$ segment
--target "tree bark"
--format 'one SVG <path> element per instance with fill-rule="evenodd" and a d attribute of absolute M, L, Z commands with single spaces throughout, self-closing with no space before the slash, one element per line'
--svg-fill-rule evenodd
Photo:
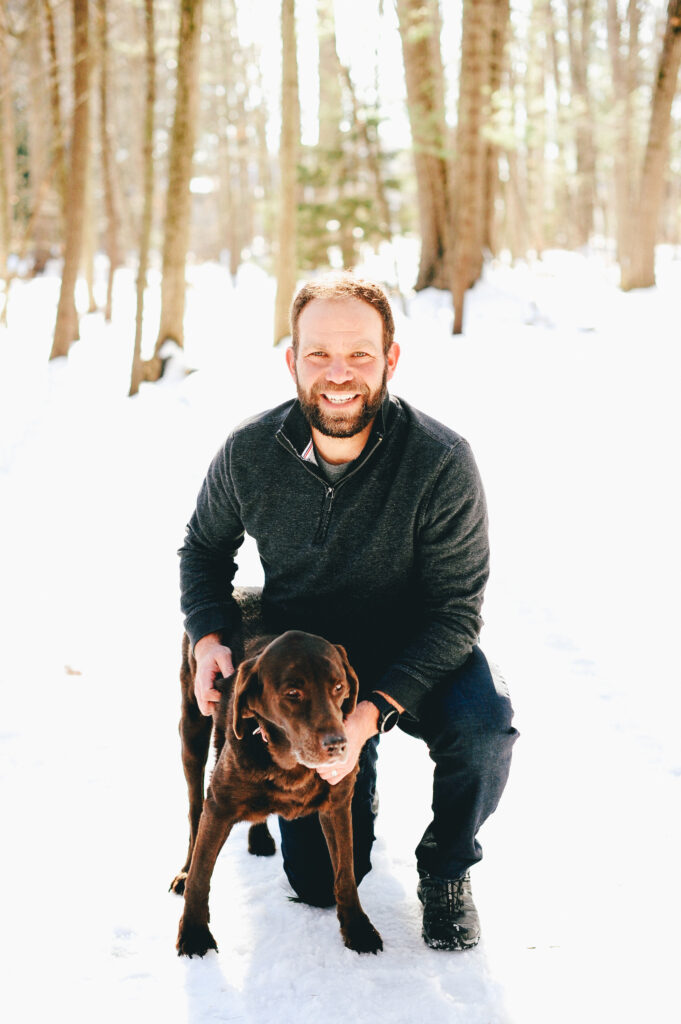
<path fill-rule="evenodd" d="M 88 0 L 73 0 L 72 5 L 74 33 L 74 104 L 70 175 L 67 199 L 67 217 L 64 262 L 53 344 L 50 359 L 67 355 L 72 342 L 77 336 L 78 328 L 74 297 L 83 237 L 83 198 L 86 186 L 90 132 L 89 123 L 89 87 L 90 69 Z"/>
<path fill-rule="evenodd" d="M 110 322 L 112 317 L 112 303 L 114 276 L 120 262 L 119 239 L 119 221 L 115 199 L 113 179 L 113 163 L 111 149 L 111 132 L 109 122 L 109 62 L 108 29 L 108 0 L 97 0 L 100 72 L 99 87 L 100 109 L 100 137 L 102 180 L 106 221 L 106 247 L 109 264 L 106 300 L 104 312 L 105 321 Z"/>
<path fill-rule="evenodd" d="M 465 293 L 478 278 L 482 261 L 482 246 L 484 230 L 485 168 L 486 146 L 483 130 L 488 110 L 494 0 L 463 0 L 462 52 L 457 130 L 455 243 L 451 287 L 455 313 L 453 333 L 458 334 L 463 332 L 464 301 Z"/>
<path fill-rule="evenodd" d="M 576 245 L 583 246 L 588 244 L 593 228 L 596 187 L 596 175 L 593 118 L 593 105 L 588 82 L 588 71 L 591 48 L 592 21 L 593 17 L 592 0 L 568 0 L 567 5 L 569 49 L 570 58 L 572 122 L 574 126 L 577 169 L 576 194 L 574 225 Z"/>
<path fill-rule="evenodd" d="M 638 161 L 634 150 L 632 126 L 632 96 L 638 84 L 639 47 L 638 42 L 640 15 L 637 0 L 630 0 L 627 15 L 627 29 L 625 46 L 616 0 L 608 0 L 607 13 L 608 45 L 611 58 L 616 129 L 614 153 L 615 216 L 617 228 L 617 257 L 623 276 L 627 275 L 632 243 L 631 233 L 633 229 L 631 214 L 637 192 Z"/>
<path fill-rule="evenodd" d="M 421 242 L 420 264 L 415 289 L 419 290 L 430 286 L 446 289 L 451 288 L 451 277 L 453 240 L 451 218 L 451 161 L 445 117 L 444 94 L 444 78 L 440 46 L 440 18 L 438 0 L 397 0 L 397 6 L 406 82 L 408 110 L 412 137 L 418 201 Z"/>
<path fill-rule="evenodd" d="M 198 87 L 199 61 L 203 0 L 181 0 L 181 14 L 177 67 L 176 103 L 171 142 L 163 249 L 160 327 L 155 348 L 154 367 L 149 368 L 149 379 L 158 379 L 161 372 L 161 363 L 158 354 L 166 340 L 174 340 L 180 347 L 184 345 L 185 268 L 189 239 L 191 211 L 191 196 L 190 189 L 198 110 Z"/>
<path fill-rule="evenodd" d="M 671 128 L 671 110 L 676 90 L 681 57 L 681 0 L 669 0 L 664 38 L 657 68 L 647 142 L 638 192 L 638 201 L 631 212 L 631 227 L 627 234 L 629 250 L 624 256 L 621 267 L 621 286 L 623 290 L 655 286 L 655 243 L 658 236 L 660 212 L 664 194 L 665 175 L 668 164 L 668 147 Z"/>
<path fill-rule="evenodd" d="M 300 145 L 300 106 L 299 101 L 294 0 L 282 0 L 281 13 L 282 53 L 282 117 L 279 162 L 280 170 L 280 186 L 278 228 L 277 285 L 275 304 L 274 345 L 290 334 L 289 310 L 297 282 L 297 260 L 296 253 L 297 231 L 297 168 Z"/>
<path fill-rule="evenodd" d="M 62 121 L 59 76 L 59 67 L 54 18 L 50 0 L 43 0 L 43 9 L 45 14 L 46 32 L 49 58 L 48 65 L 48 76 L 52 130 L 52 143 L 56 170 L 55 177 L 60 203 L 60 210 L 62 222 L 62 238 L 66 235 L 67 182 L 68 178 L 64 126 Z"/>
<path fill-rule="evenodd" d="M 9 50 L 9 36 L 8 13 L 3 3 L 0 7 L 0 201 L 0 278 L 6 278 L 8 270 L 7 260 L 12 247 L 13 209 L 16 193 L 16 150 L 12 83 Z"/>
<path fill-rule="evenodd" d="M 502 77 L 506 61 L 505 51 L 510 15 L 510 0 L 494 0 L 493 9 L 493 18 L 491 26 L 491 49 L 489 75 L 490 102 L 493 102 L 495 95 L 501 87 Z M 499 147 L 496 143 L 488 141 L 485 148 L 485 168 L 484 229 L 483 244 L 492 254 L 498 251 L 496 225 L 496 201 L 499 177 Z"/>
<path fill-rule="evenodd" d="M 144 14 L 145 26 L 145 60 L 146 74 L 145 111 L 143 145 L 143 165 L 144 195 L 139 247 L 139 259 L 136 289 L 136 323 L 131 376 L 130 395 L 137 394 L 140 384 L 144 378 L 144 371 L 141 356 L 141 348 L 144 302 L 149 257 L 153 211 L 154 179 L 153 145 L 154 137 L 154 114 L 156 98 L 156 66 L 154 0 L 145 0 Z"/>

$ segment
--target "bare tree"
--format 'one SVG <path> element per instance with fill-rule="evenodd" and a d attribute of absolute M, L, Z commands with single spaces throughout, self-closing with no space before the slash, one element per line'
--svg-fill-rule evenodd
<path fill-rule="evenodd" d="M 3 3 L 0 7 L 0 277 L 6 277 L 7 269 L 7 261 L 12 243 L 13 212 L 16 190 L 16 150 L 9 43 L 9 26 L 7 9 Z"/>
<path fill-rule="evenodd" d="M 66 238 L 62 278 L 53 343 L 50 359 L 67 355 L 72 342 L 78 335 L 78 328 L 74 297 L 83 237 L 83 197 L 86 185 L 90 133 L 89 124 L 89 87 L 90 69 L 88 0 L 72 0 L 74 39 L 73 70 L 74 84 L 74 104 L 70 172 L 67 199 Z"/>
<path fill-rule="evenodd" d="M 588 244 L 593 228 L 596 180 L 593 103 L 588 80 L 588 73 L 593 19 L 592 0 L 567 0 L 568 32 L 570 62 L 572 119 L 574 126 L 577 172 L 575 214 L 575 240 L 578 247 Z"/>
<path fill-rule="evenodd" d="M 297 165 L 300 146 L 300 105 L 299 101 L 294 0 L 282 0 L 281 11 L 282 55 L 282 115 L 279 160 L 280 174 L 277 263 L 277 286 L 275 303 L 274 340 L 275 345 L 290 333 L 289 310 L 297 280 L 297 261 L 296 252 L 297 230 Z"/>
<path fill-rule="evenodd" d="M 145 0 L 144 14 L 145 32 L 145 56 L 146 78 L 143 147 L 143 162 L 144 194 L 139 246 L 139 258 L 136 288 L 136 323 L 130 388 L 129 395 L 136 394 L 144 377 L 144 372 L 141 357 L 141 347 L 144 301 L 149 257 L 153 209 L 154 181 L 153 145 L 154 137 L 154 115 L 156 96 L 156 65 L 154 0 Z"/>
<path fill-rule="evenodd" d="M 421 242 L 421 253 L 416 290 L 432 286 L 447 289 L 451 288 L 451 258 L 453 243 L 451 227 L 451 157 L 445 119 L 444 78 L 440 46 L 441 23 L 438 0 L 396 0 L 405 71 L 408 108 L 412 139 L 417 188 Z"/>
<path fill-rule="evenodd" d="M 109 123 L 109 51 L 108 28 L 108 0 L 97 0 L 99 56 L 100 142 L 103 192 L 106 217 L 106 247 L 109 263 L 107 290 L 104 314 L 106 321 L 111 321 L 114 274 L 120 263 L 118 232 L 118 215 L 116 207 L 114 188 L 111 131 Z"/>
<path fill-rule="evenodd" d="M 665 176 L 668 168 L 668 148 L 671 125 L 671 113 L 681 62 L 681 0 L 669 0 L 665 30 L 655 80 L 647 141 L 636 202 L 627 212 L 628 227 L 625 234 L 625 248 L 622 252 L 621 271 L 621 286 L 624 290 L 653 286 L 655 282 L 655 244 L 659 231 L 659 217 L 664 195 Z"/>
<path fill-rule="evenodd" d="M 494 0 L 464 0 L 461 50 L 462 54 L 458 113 L 456 171 L 456 234 L 452 273 L 452 294 L 455 312 L 453 333 L 457 334 L 463 331 L 464 295 L 480 275 L 485 220 L 486 144 L 483 129 L 488 111 L 492 34 L 494 23 Z"/>
<path fill-rule="evenodd" d="M 184 344 L 185 280 L 185 268 L 189 239 L 191 204 L 190 186 L 197 126 L 199 61 L 203 0 L 181 0 L 181 12 L 177 64 L 176 102 L 170 151 L 163 252 L 160 325 L 153 360 L 145 368 L 146 379 L 155 380 L 161 375 L 162 365 L 158 354 L 166 340 L 174 340 L 180 347 Z"/>

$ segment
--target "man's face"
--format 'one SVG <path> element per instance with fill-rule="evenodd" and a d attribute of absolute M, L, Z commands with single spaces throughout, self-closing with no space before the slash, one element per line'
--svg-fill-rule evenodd
<path fill-rule="evenodd" d="M 287 363 L 295 381 L 301 406 L 312 427 L 328 437 L 351 437 L 361 432 L 372 422 L 385 397 L 387 381 L 393 376 L 399 355 L 399 346 L 393 344 L 386 358 L 383 351 L 383 324 L 380 314 L 369 304 L 359 299 L 345 298 L 341 299 L 314 299 L 303 308 L 298 321 L 299 345 L 297 359 L 292 348 L 286 352 Z"/>

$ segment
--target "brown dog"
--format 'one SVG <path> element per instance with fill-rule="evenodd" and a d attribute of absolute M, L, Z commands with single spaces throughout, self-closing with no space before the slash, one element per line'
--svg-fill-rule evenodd
<path fill-rule="evenodd" d="M 209 928 L 208 899 L 211 875 L 219 852 L 235 822 L 254 821 L 249 831 L 249 851 L 258 854 L 273 854 L 275 845 L 265 823 L 269 813 L 292 819 L 318 811 L 334 870 L 334 890 L 342 935 L 346 946 L 358 952 L 378 952 L 383 942 L 360 905 L 353 869 L 352 826 L 350 808 L 357 768 L 333 788 L 317 774 L 315 767 L 344 759 L 347 742 L 342 720 L 356 707 L 358 682 L 344 649 L 312 634 L 290 631 L 277 638 L 260 640 L 246 652 L 251 655 L 228 680 L 215 682 L 222 695 L 211 720 L 200 714 L 194 695 L 195 662 L 185 634 L 183 645 L 181 734 L 183 763 L 189 791 L 190 842 L 186 864 L 170 885 L 173 891 L 186 897 L 176 946 L 180 955 L 201 955 L 217 947 Z M 217 759 L 205 800 L 203 796 L 204 774 L 213 722 Z"/>

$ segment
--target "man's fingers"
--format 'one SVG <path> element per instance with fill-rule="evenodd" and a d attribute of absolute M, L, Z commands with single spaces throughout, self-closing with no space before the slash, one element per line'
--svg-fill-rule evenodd
<path fill-rule="evenodd" d="M 219 692 L 215 689 L 211 689 L 200 696 L 197 693 L 197 702 L 200 710 L 203 715 L 208 716 L 212 714 L 212 705 L 215 703 L 219 703 L 221 696 Z"/>
<path fill-rule="evenodd" d="M 216 661 L 224 678 L 228 678 L 234 671 L 233 661 L 229 649 L 225 649 L 225 653 L 217 656 Z"/>

